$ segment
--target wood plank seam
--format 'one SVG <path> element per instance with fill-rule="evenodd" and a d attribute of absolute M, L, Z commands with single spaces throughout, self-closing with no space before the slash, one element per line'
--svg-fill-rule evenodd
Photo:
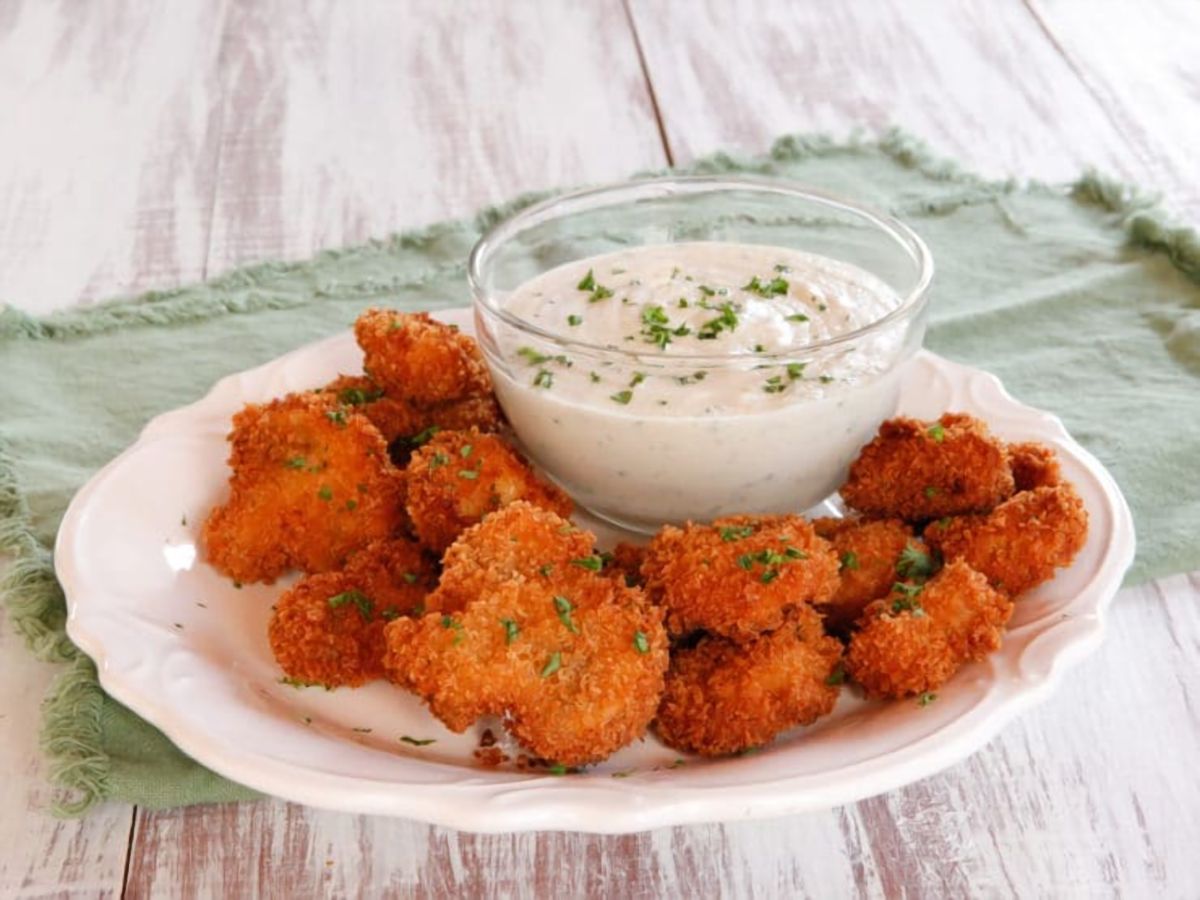
<path fill-rule="evenodd" d="M 661 144 L 669 166 L 675 167 L 675 159 L 666 130 L 656 91 L 653 83 L 629 0 L 621 0 L 632 38 L 641 71 L 645 82 Z"/>

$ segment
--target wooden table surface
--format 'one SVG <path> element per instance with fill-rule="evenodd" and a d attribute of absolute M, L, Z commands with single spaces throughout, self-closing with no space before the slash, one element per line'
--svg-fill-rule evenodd
<path fill-rule="evenodd" d="M 251 260 L 292 257 L 474 210 L 528 189 L 616 178 L 723 148 L 759 152 L 780 132 L 874 130 L 896 123 L 986 174 L 1067 179 L 1089 164 L 1166 193 L 1177 212 L 1200 221 L 1200 4 L 1193 0 L 858 0 L 761 3 L 594 0 L 587 2 L 328 2 L 192 0 L 171 3 L 0 0 L 0 298 L 36 313 L 201 278 Z M 80 820 L 54 819 L 35 739 L 39 700 L 55 669 L 31 661 L 10 629 L 0 629 L 0 896 L 350 895 L 670 896 L 1200 896 L 1200 602 L 1200 577 L 1181 575 L 1120 593 L 1107 641 L 1049 702 L 1014 723 L 973 758 L 908 788 L 836 810 L 756 823 L 673 828 L 617 838 L 555 833 L 481 837 L 404 821 L 323 812 L 277 801 L 155 811 L 109 803 Z"/>

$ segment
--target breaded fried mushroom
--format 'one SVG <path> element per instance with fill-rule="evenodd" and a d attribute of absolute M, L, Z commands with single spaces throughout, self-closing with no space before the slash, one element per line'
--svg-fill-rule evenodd
<path fill-rule="evenodd" d="M 213 510 L 203 528 L 202 538 L 209 563 L 234 580 L 270 582 L 290 567 L 314 574 L 339 567 L 349 555 L 372 541 L 392 536 L 404 527 L 404 474 L 390 463 L 385 442 L 371 423 L 353 407 L 337 403 L 330 397 L 310 392 L 290 395 L 263 405 L 249 405 L 234 416 L 229 463 L 231 470 L 229 500 Z"/>
<path fill-rule="evenodd" d="M 964 414 L 946 413 L 933 423 L 899 416 L 882 424 L 878 436 L 865 446 L 851 465 L 847 481 L 840 490 L 847 506 L 873 517 L 898 518 L 911 522 L 967 513 L 986 512 L 1013 494 L 1013 479 L 1004 445 L 990 434 L 984 422 Z"/>
<path fill-rule="evenodd" d="M 714 757 L 760 747 L 788 728 L 809 724 L 832 711 L 838 695 L 839 677 L 835 674 L 841 658 L 841 643 L 825 634 L 820 617 L 810 606 L 792 610 L 782 627 L 741 644 L 716 636 L 703 637 L 695 647 L 673 651 L 655 728 L 663 742 L 676 749 Z"/>
<path fill-rule="evenodd" d="M 432 713 L 452 730 L 463 731 L 482 715 L 501 715 L 513 736 L 536 756 L 572 767 L 598 761 L 644 734 L 661 697 L 668 652 L 661 611 L 647 602 L 639 590 L 626 588 L 607 577 L 588 573 L 507 582 L 477 598 L 458 614 L 429 614 L 420 620 L 398 619 L 387 626 L 387 665 L 392 679 L 424 699 Z"/>
<path fill-rule="evenodd" d="M 426 313 L 406 313 L 373 307 L 360 315 L 355 324 L 355 336 L 364 354 L 364 368 L 370 378 L 390 394 L 427 406 L 491 394 L 491 381 L 476 342 L 453 326 L 438 321 Z"/>
<path fill-rule="evenodd" d="M 524 501 L 516 501 L 485 517 L 483 521 L 465 530 L 444 554 L 441 580 L 430 602 L 443 611 L 456 613 L 484 594 L 510 581 L 561 579 L 566 576 L 597 570 L 601 565 L 601 558 L 593 552 L 594 537 L 555 513 Z"/>
<path fill-rule="evenodd" d="M 1056 569 L 1069 565 L 1086 543 L 1088 516 L 1081 500 L 1071 484 L 1063 483 L 1053 487 L 1041 487 L 1019 493 L 986 515 L 953 518 L 929 524 L 924 533 L 926 541 L 947 559 L 961 559 L 985 576 L 993 586 L 1014 597 L 1052 578 Z"/>
<path fill-rule="evenodd" d="M 868 607 L 849 643 L 846 660 L 847 673 L 873 697 L 894 698 L 937 690 L 965 663 L 980 659 L 999 647 L 1003 631 L 1013 611 L 1012 601 L 989 586 L 985 578 L 960 560 L 949 563 L 925 585 L 899 583 L 891 596 Z"/>
<path fill-rule="evenodd" d="M 719 519 L 708 525 L 689 524 L 682 529 L 666 525 L 649 544 L 642 567 L 648 595 L 667 610 L 667 628 L 673 636 L 699 629 L 741 641 L 781 626 L 788 610 L 805 603 L 825 603 L 834 595 L 838 584 L 838 560 L 829 543 L 816 535 L 809 523 L 799 516 L 736 516 Z"/>
<path fill-rule="evenodd" d="M 471 430 L 463 432 L 439 432 L 414 453 L 407 469 L 407 506 L 415 532 L 422 544 L 438 553 L 446 549 L 461 532 L 487 515 L 512 502 L 524 500 L 567 517 L 574 506 L 561 490 L 539 478 L 520 454 L 500 437 Z"/>
<path fill-rule="evenodd" d="M 302 683 L 335 686 L 356 686 L 383 676 L 384 628 L 387 622 L 403 615 L 424 614 L 426 595 L 437 579 L 432 564 L 413 541 L 401 539 L 373 543 L 352 556 L 342 571 L 306 576 L 277 600 L 267 633 L 274 657 L 289 678 Z"/>
<path fill-rule="evenodd" d="M 497 432 L 502 426 L 503 418 L 494 396 L 489 393 L 426 406 L 421 405 L 403 396 L 387 392 L 368 377 L 343 375 L 322 388 L 321 392 L 335 396 L 340 403 L 356 407 L 375 425 L 389 445 L 401 445 L 392 447 L 394 459 L 397 449 L 403 450 L 403 463 L 409 453 L 439 430 L 466 430 L 474 427 L 484 432 Z"/>
<path fill-rule="evenodd" d="M 1061 477 L 1061 469 L 1053 449 L 1046 445 L 1034 442 L 1010 443 L 1006 448 L 1008 463 L 1013 476 L 1016 492 L 1028 491 L 1040 487 L 1052 487 L 1060 483 Z"/>
<path fill-rule="evenodd" d="M 840 583 L 834 596 L 821 607 L 827 625 L 832 631 L 843 632 L 854 623 L 868 604 L 888 595 L 895 581 L 914 575 L 926 577 L 932 574 L 932 562 L 922 541 L 914 536 L 910 527 L 899 519 L 868 520 L 846 518 L 812 520 L 817 534 L 831 541 L 839 562 Z"/>

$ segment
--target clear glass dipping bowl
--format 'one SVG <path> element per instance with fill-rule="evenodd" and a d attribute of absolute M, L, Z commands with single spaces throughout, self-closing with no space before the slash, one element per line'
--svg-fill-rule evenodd
<path fill-rule="evenodd" d="M 645 179 L 581 191 L 530 206 L 491 228 L 473 248 L 468 267 L 477 334 L 501 404 L 519 440 L 532 460 L 584 507 L 605 520 L 634 531 L 653 532 L 663 524 L 705 520 L 736 513 L 803 512 L 835 493 L 857 451 L 895 410 L 902 372 L 923 341 L 933 263 L 927 247 L 911 229 L 892 217 L 847 200 L 786 182 L 750 177 L 699 177 Z M 700 371 L 747 370 L 746 354 L 666 354 L 642 342 L 618 349 L 542 328 L 505 310 L 505 298 L 523 283 L 558 266 L 641 245 L 658 245 L 697 241 L 757 244 L 803 251 L 857 266 L 884 282 L 900 300 L 897 306 L 864 327 L 831 338 L 785 348 L 753 359 L 758 365 L 804 364 L 804 371 L 840 373 L 827 383 L 810 378 L 803 393 L 770 409 L 688 415 L 619 406 L 598 391 L 593 402 L 531 385 L 529 361 L 513 351 L 529 347 L 544 357 L 568 357 L 575 373 L 598 369 L 617 382 L 636 372 L 655 378 L 686 378 Z"/>

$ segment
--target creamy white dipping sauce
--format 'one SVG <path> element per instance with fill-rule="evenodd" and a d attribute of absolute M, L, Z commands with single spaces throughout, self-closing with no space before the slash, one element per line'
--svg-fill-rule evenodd
<path fill-rule="evenodd" d="M 565 264 L 533 278 L 499 300 L 501 306 L 525 322 L 564 338 L 609 349 L 564 348 L 510 328 L 497 331 L 497 348 L 506 365 L 492 367 L 497 394 L 515 430 L 530 455 L 581 504 L 604 517 L 641 530 L 654 530 L 662 523 L 709 519 L 729 513 L 802 512 L 836 490 L 854 453 L 895 408 L 905 323 L 862 336 L 849 346 L 811 352 L 808 345 L 876 322 L 902 302 L 885 283 L 862 269 L 829 258 L 776 247 L 713 242 L 694 242 L 640 247 Z M 722 360 L 690 361 L 688 355 L 719 356 Z"/>

